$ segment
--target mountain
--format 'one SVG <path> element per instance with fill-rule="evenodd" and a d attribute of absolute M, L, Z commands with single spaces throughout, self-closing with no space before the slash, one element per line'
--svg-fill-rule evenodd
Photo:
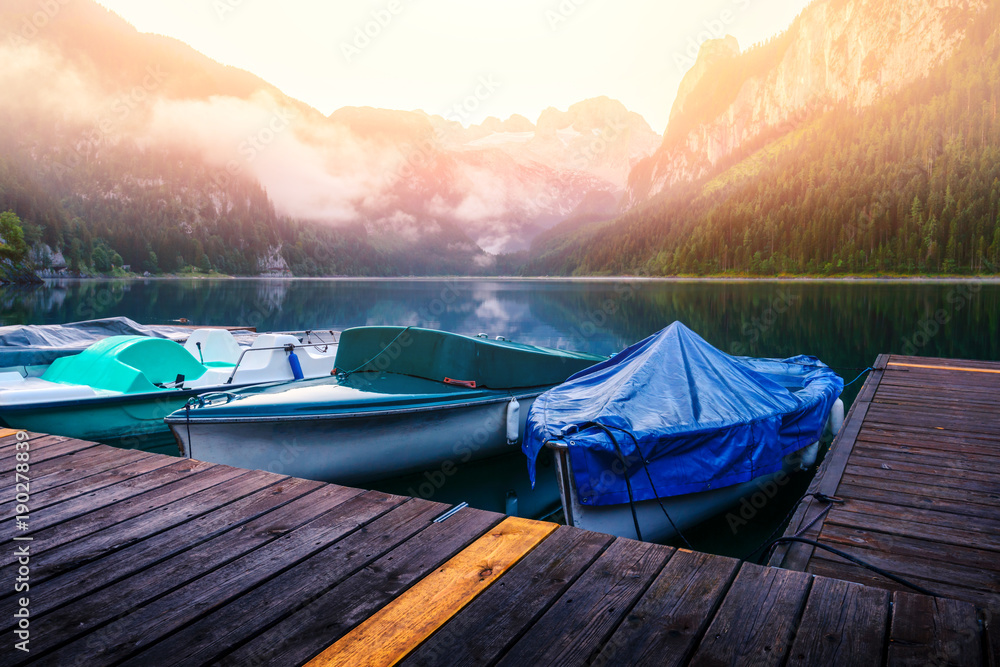
<path fill-rule="evenodd" d="M 784 273 L 1000 273 L 1000 44 L 1000 3 L 940 1 L 895 3 L 884 0 L 817 0 L 803 11 L 786 33 L 741 53 L 732 38 L 706 43 L 681 85 L 661 147 L 632 171 L 624 203 L 627 211 L 615 220 L 553 228 L 533 244 L 525 273 L 670 275 L 716 273 L 773 275 Z"/>
<path fill-rule="evenodd" d="M 546 111 L 537 127 L 524 117 L 492 118 L 473 128 L 423 112 L 347 107 L 326 116 L 248 72 L 216 63 L 175 39 L 137 32 L 130 24 L 90 0 L 41 6 L 31 0 L 6 0 L 0 8 L 0 85 L 6 96 L 0 115 L 0 208 L 13 208 L 25 222 L 26 235 L 42 265 L 63 256 L 73 269 L 96 270 L 94 254 L 119 257 L 134 269 L 174 271 L 191 266 L 242 274 L 266 273 L 335 274 L 483 273 L 496 270 L 497 254 L 527 249 L 533 237 L 563 220 L 595 192 L 620 198 L 632 165 L 653 152 L 661 140 L 641 118 L 609 98 L 584 101 L 566 112 Z"/>
<path fill-rule="evenodd" d="M 696 62 L 683 79 L 671 111 L 668 127 L 659 150 L 632 173 L 625 204 L 633 207 L 653 197 L 675 183 L 697 179 L 710 173 L 720 161 L 766 132 L 785 133 L 803 118 L 839 105 L 859 110 L 927 75 L 933 67 L 945 61 L 963 40 L 972 18 L 987 5 L 986 0 L 816 0 L 805 9 L 786 32 L 743 53 L 734 37 L 704 42 Z"/>

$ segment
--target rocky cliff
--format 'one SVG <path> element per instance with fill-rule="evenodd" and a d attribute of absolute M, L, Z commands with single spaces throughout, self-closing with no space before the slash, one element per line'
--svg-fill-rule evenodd
<path fill-rule="evenodd" d="M 985 0 L 817 0 L 808 6 L 784 34 L 741 53 L 734 37 L 704 42 L 697 60 L 680 85 L 662 145 L 653 156 L 640 162 L 631 173 L 623 204 L 627 209 L 643 203 L 676 183 L 698 179 L 710 173 L 717 163 L 765 133 L 786 134 L 802 120 L 841 104 L 857 109 L 922 77 L 953 53 L 977 14 L 988 4 Z"/>

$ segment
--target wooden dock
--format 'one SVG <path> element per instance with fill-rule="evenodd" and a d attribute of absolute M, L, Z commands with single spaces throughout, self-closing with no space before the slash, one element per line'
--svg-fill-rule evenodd
<path fill-rule="evenodd" d="M 30 497 L 26 531 L 18 528 L 13 496 L 18 436 L 0 432 L 0 470 L 8 491 L 0 521 L 3 643 L 0 664 L 87 665 L 328 665 L 555 664 L 966 665 L 995 664 L 988 627 L 971 602 L 934 598 L 640 542 L 466 508 L 437 523 L 448 507 L 437 503 L 30 433 Z M 26 596 L 30 653 L 14 650 L 17 611 Z M 16 552 L 28 547 L 31 591 L 15 594 L 12 586 L 19 575 Z"/>
<path fill-rule="evenodd" d="M 973 602 L 1000 622 L 1000 489 L 1000 363 L 881 355 L 852 407 L 844 426 L 808 491 L 843 500 L 829 504 L 809 494 L 799 506 L 785 534 L 812 539 L 866 561 L 944 597 Z M 908 590 L 905 586 L 857 566 L 836 555 L 801 542 L 778 547 L 769 564 L 897 591 Z"/>

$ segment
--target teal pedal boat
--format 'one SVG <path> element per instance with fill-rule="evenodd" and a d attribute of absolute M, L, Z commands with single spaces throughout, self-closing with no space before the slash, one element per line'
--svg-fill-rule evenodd
<path fill-rule="evenodd" d="M 343 484 L 359 484 L 518 451 L 528 407 L 538 395 L 605 357 L 551 349 L 412 327 L 358 327 L 342 332 L 336 358 L 336 376 L 202 396 L 166 418 L 184 454 L 195 459 Z"/>
<path fill-rule="evenodd" d="M 77 354 L 56 359 L 40 377 L 24 377 L 16 372 L 0 373 L 0 423 L 8 427 L 159 451 L 161 443 L 171 440 L 163 418 L 200 394 L 227 389 L 330 375 L 334 365 L 336 344 L 304 344 L 293 335 L 261 334 L 250 347 L 241 347 L 226 329 L 199 329 L 182 345 L 172 340 L 135 335 L 107 337 Z"/>

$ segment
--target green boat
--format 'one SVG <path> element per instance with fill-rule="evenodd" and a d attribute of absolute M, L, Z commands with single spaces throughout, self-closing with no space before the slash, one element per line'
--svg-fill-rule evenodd
<path fill-rule="evenodd" d="M 516 452 L 523 432 L 526 413 L 535 397 L 605 357 L 457 334 L 413 327 L 357 327 L 341 333 L 335 376 L 205 396 L 166 418 L 185 455 L 201 460 L 344 484 L 362 484 L 442 467 L 451 467 Z"/>
<path fill-rule="evenodd" d="M 177 454 L 176 444 L 162 418 L 185 405 L 189 399 L 204 393 L 256 385 L 328 376 L 333 369 L 336 344 L 303 344 L 293 335 L 263 334 L 249 347 L 240 347 L 227 330 L 205 328 L 194 332 L 185 345 L 166 339 L 141 336 L 114 336 L 101 340 L 80 353 L 56 359 L 40 377 L 23 377 L 17 372 L 0 373 L 0 422 L 7 427 L 110 443 L 131 448 Z"/>

